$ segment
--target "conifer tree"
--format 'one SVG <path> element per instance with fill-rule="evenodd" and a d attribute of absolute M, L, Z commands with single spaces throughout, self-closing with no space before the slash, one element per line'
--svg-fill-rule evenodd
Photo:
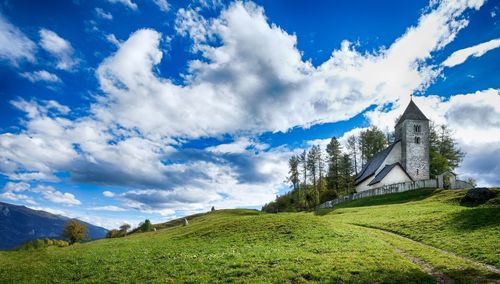
<path fill-rule="evenodd" d="M 446 171 L 452 171 L 459 166 L 460 162 L 463 160 L 464 154 L 458 147 L 453 137 L 450 129 L 445 125 L 438 125 L 430 124 L 429 141 L 430 177 L 434 178 L 438 175 Z"/>
<path fill-rule="evenodd" d="M 387 146 L 387 140 L 385 134 L 379 129 L 375 126 L 374 126 L 361 132 L 360 137 L 360 147 L 363 167 L 369 160 L 373 159 L 373 156 L 382 150 Z"/>
<path fill-rule="evenodd" d="M 330 141 L 326 148 L 328 156 L 328 188 L 333 190 L 338 191 L 339 187 L 339 166 L 342 153 L 341 146 L 336 137 L 333 137 Z"/>

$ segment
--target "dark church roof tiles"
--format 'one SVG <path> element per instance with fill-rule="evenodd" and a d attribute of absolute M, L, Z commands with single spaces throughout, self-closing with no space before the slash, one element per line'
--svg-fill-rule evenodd
<path fill-rule="evenodd" d="M 373 185 L 381 181 L 394 167 L 399 166 L 408 177 L 409 177 L 411 181 L 412 179 L 404 169 L 399 163 L 392 163 L 394 164 L 387 165 L 380 171 L 368 185 Z"/>
<path fill-rule="evenodd" d="M 399 120 L 396 125 L 407 119 L 414 120 L 429 120 L 412 100 L 411 100 L 409 104 L 403 114 Z"/>
<path fill-rule="evenodd" d="M 375 174 L 376 170 L 381 166 L 385 159 L 391 151 L 395 144 L 399 142 L 401 140 L 397 140 L 383 150 L 379 152 L 365 165 L 360 173 L 356 176 L 355 181 L 355 185 L 359 184 L 371 176 Z"/>

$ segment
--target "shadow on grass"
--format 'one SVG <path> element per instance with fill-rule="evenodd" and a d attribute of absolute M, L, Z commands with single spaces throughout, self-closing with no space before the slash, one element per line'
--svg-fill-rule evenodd
<path fill-rule="evenodd" d="M 322 216 L 327 214 L 336 209 L 345 208 L 361 207 L 383 205 L 401 204 L 410 202 L 414 202 L 423 200 L 431 196 L 440 191 L 439 189 L 431 189 L 422 189 L 404 192 L 400 193 L 396 193 L 378 196 L 368 197 L 356 200 L 350 201 L 337 205 L 333 208 L 315 210 L 315 214 Z"/>
<path fill-rule="evenodd" d="M 466 231 L 473 230 L 486 227 L 496 226 L 500 226 L 500 207 L 496 206 L 488 206 L 486 207 L 476 207 L 456 213 L 449 222 L 451 226 L 457 229 Z"/>

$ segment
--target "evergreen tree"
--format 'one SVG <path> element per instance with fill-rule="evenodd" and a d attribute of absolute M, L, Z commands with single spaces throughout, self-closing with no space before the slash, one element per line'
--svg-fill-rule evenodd
<path fill-rule="evenodd" d="M 387 142 L 385 134 L 379 129 L 375 126 L 368 129 L 361 132 L 360 137 L 360 144 L 361 154 L 363 166 L 370 160 L 374 157 L 373 156 L 382 150 L 387 146 Z"/>
<path fill-rule="evenodd" d="M 356 136 L 354 135 L 352 135 L 348 137 L 347 144 L 347 149 L 351 157 L 351 161 L 353 162 L 353 168 L 356 175 L 357 175 L 358 171 L 357 156 L 358 158 L 358 140 Z"/>
<path fill-rule="evenodd" d="M 328 156 L 328 188 L 334 190 L 338 192 L 339 186 L 339 175 L 340 177 L 339 170 L 340 170 L 339 166 L 342 153 L 341 146 L 336 137 L 333 137 L 330 141 L 326 148 Z"/>
<path fill-rule="evenodd" d="M 318 187 L 317 188 L 318 182 L 319 170 L 318 165 L 318 161 L 320 158 L 320 150 L 319 146 L 315 145 L 310 150 L 307 156 L 307 168 L 309 172 L 310 179 L 312 183 L 313 187 L 313 189 L 317 191 Z"/>
<path fill-rule="evenodd" d="M 299 157 L 295 155 L 293 155 L 289 160 L 289 175 L 288 179 L 292 184 L 292 188 L 296 191 L 299 187 L 300 182 L 299 177 Z"/>
<path fill-rule="evenodd" d="M 303 186 L 304 188 L 307 187 L 307 176 L 308 178 L 307 169 L 307 152 L 308 151 L 304 150 L 299 157 L 299 162 L 301 166 L 303 178 Z"/>
<path fill-rule="evenodd" d="M 431 123 L 429 137 L 429 141 L 430 177 L 434 178 L 438 175 L 446 171 L 452 171 L 459 166 L 460 162 L 463 160 L 464 154 L 458 147 L 457 144 L 452 136 L 452 133 L 446 125 L 441 125 L 437 126 Z"/>
<path fill-rule="evenodd" d="M 354 191 L 354 178 L 353 174 L 351 158 L 348 154 L 344 154 L 341 158 L 340 165 L 340 187 L 343 194 L 343 195 L 347 195 L 353 193 Z"/>

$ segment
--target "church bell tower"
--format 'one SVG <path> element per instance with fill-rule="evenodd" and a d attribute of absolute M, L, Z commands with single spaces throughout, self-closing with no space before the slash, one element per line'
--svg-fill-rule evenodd
<path fill-rule="evenodd" d="M 430 129 L 429 120 L 422 112 L 412 100 L 411 100 L 403 114 L 396 124 L 395 128 L 396 140 L 401 140 L 401 158 L 400 163 L 414 181 L 429 179 L 429 135 Z"/>

